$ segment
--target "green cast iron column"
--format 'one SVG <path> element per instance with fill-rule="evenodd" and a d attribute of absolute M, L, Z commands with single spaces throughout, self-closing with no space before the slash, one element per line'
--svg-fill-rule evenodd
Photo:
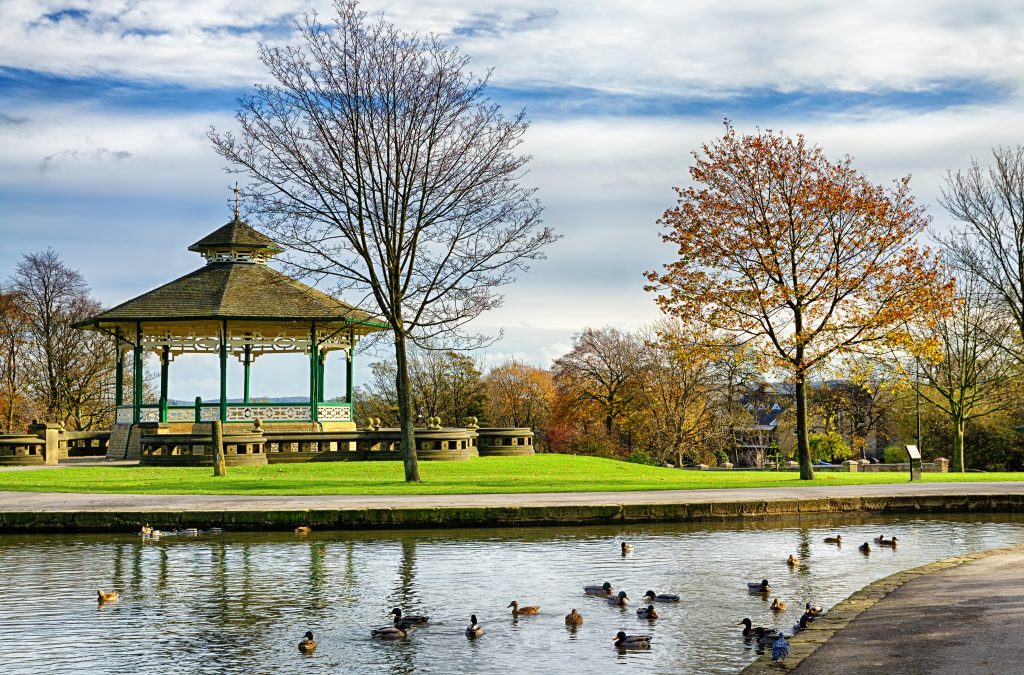
<path fill-rule="evenodd" d="M 252 358 L 252 346 L 247 344 L 244 348 L 244 377 L 243 398 L 243 402 L 247 404 L 249 403 L 250 393 L 250 366 Z"/>
<path fill-rule="evenodd" d="M 349 337 L 349 348 L 346 361 L 346 395 L 345 399 L 351 409 L 353 401 L 353 388 L 354 353 L 355 341 L 354 330 L 350 330 Z M 354 409 L 350 411 L 353 413 L 352 419 L 354 420 Z"/>
<path fill-rule="evenodd" d="M 319 362 L 318 347 L 316 340 L 316 327 L 314 322 L 311 327 L 310 340 L 310 408 L 311 420 L 315 422 L 318 421 L 318 389 L 317 385 L 318 381 Z"/>
<path fill-rule="evenodd" d="M 169 347 L 165 346 L 162 351 L 161 366 L 159 413 L 159 421 L 162 423 L 167 422 L 168 384 L 169 358 Z"/>
<path fill-rule="evenodd" d="M 121 348 L 121 331 L 118 327 L 115 337 L 115 355 L 116 359 L 115 370 L 115 408 L 119 407 L 123 405 L 124 370 L 123 355 Z"/>
<path fill-rule="evenodd" d="M 318 360 L 318 382 L 317 386 L 318 396 L 319 400 L 325 400 L 324 375 L 325 377 L 325 364 L 327 356 L 327 352 L 320 352 Z"/>
<path fill-rule="evenodd" d="M 141 408 L 143 392 L 143 364 L 141 344 L 142 338 L 142 334 L 141 323 L 136 322 L 136 336 L 133 351 L 133 370 L 134 374 L 133 387 L 133 422 L 138 424 L 141 420 Z"/>
<path fill-rule="evenodd" d="M 219 352 L 220 372 L 220 405 L 219 418 L 222 423 L 227 422 L 227 324 L 225 320 L 222 324 Z"/>

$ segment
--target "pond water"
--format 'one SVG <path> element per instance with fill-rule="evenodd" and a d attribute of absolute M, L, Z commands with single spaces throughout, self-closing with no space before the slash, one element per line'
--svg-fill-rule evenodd
<path fill-rule="evenodd" d="M 699 525 L 384 532 L 315 532 L 308 536 L 272 533 L 233 533 L 168 536 L 148 543 L 133 535 L 56 535 L 0 536 L 0 640 L 4 648 L 4 673 L 137 673 L 372 672 L 411 673 L 604 672 L 617 667 L 644 673 L 735 673 L 755 658 L 755 646 L 742 639 L 738 622 L 748 616 L 757 624 L 790 628 L 807 600 L 828 608 L 870 582 L 892 573 L 957 554 L 1024 541 L 1024 515 L 994 515 L 981 517 L 825 517 Z M 401 641 L 372 641 L 369 629 L 387 624 L 396 605 L 407 613 L 428 614 L 432 622 Z M 646 589 L 682 595 L 682 603 L 658 605 L 662 617 L 651 624 L 634 613 Z M 623 610 L 583 595 L 582 586 L 607 581 L 628 593 L 634 604 Z M 619 653 L 611 644 L 618 630 L 653 634 L 650 651 Z M 768 600 L 746 592 L 746 583 L 766 578 L 791 609 L 773 617 Z M 898 536 L 901 546 L 862 555 L 856 546 L 881 534 Z M 507 605 L 512 601 L 543 606 L 541 615 L 513 620 Z M 314 654 L 303 657 L 295 647 L 306 630 L 313 630 L 319 645 Z M 487 632 L 471 641 L 463 633 L 473 612 Z M 564 624 L 564 616 L 574 607 L 584 615 L 584 624 L 573 633 Z M 120 601 L 97 608 L 97 588 L 119 591 Z M 838 532 L 847 543 L 840 549 L 821 540 Z M 784 562 L 791 552 L 804 562 L 793 571 Z M 619 542 L 631 541 L 636 552 L 622 557 Z"/>

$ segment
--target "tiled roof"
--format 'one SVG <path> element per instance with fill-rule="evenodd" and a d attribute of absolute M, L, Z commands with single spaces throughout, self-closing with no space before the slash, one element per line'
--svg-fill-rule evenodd
<path fill-rule="evenodd" d="M 382 320 L 306 285 L 264 264 L 233 262 L 208 264 L 193 272 L 75 325 L 85 327 L 104 322 L 115 322 L 149 320 L 209 319 L 298 320 L 347 320 L 353 322 L 369 322 L 386 326 Z"/>
<path fill-rule="evenodd" d="M 206 249 L 232 247 L 240 247 L 271 250 L 275 252 L 280 252 L 284 249 L 278 244 L 242 221 L 235 219 L 190 246 L 188 250 L 200 252 Z"/>

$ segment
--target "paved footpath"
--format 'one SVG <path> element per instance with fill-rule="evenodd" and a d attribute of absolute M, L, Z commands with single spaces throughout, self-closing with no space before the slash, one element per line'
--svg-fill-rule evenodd
<path fill-rule="evenodd" d="M 887 673 L 903 675 L 992 675 L 1024 672 L 1024 641 L 1020 635 L 1024 622 L 1024 549 L 1018 548 L 1012 552 L 1000 553 L 914 578 L 887 595 L 857 617 L 809 656 L 792 672 L 810 675 L 843 675 L 859 673 Z"/>
<path fill-rule="evenodd" d="M 175 512 L 202 511 L 285 511 L 426 508 L 474 508 L 581 506 L 655 505 L 794 501 L 844 498 L 1015 495 L 1024 495 L 1024 482 L 980 482 L 976 483 L 915 483 L 837 486 L 645 491 L 641 492 L 578 492 L 556 493 L 442 495 L 332 495 L 310 496 L 181 495 L 0 492 L 0 512 L 118 512 L 122 511 Z"/>

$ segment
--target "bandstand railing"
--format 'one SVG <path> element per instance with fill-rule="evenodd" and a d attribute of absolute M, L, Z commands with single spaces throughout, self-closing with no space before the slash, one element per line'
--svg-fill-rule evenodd
<path fill-rule="evenodd" d="M 245 422 L 259 419 L 270 422 L 289 421 L 313 421 L 312 408 L 308 402 L 290 403 L 244 403 L 228 402 L 227 407 L 227 422 Z M 216 403 L 203 402 L 198 398 L 196 404 L 190 406 L 176 405 L 145 404 L 140 407 L 140 422 L 188 422 L 197 423 L 217 421 L 220 417 L 220 405 Z M 319 402 L 317 406 L 317 421 L 352 421 L 352 407 L 351 403 L 333 402 Z M 133 424 L 134 409 L 131 405 L 117 407 L 117 424 Z"/>

